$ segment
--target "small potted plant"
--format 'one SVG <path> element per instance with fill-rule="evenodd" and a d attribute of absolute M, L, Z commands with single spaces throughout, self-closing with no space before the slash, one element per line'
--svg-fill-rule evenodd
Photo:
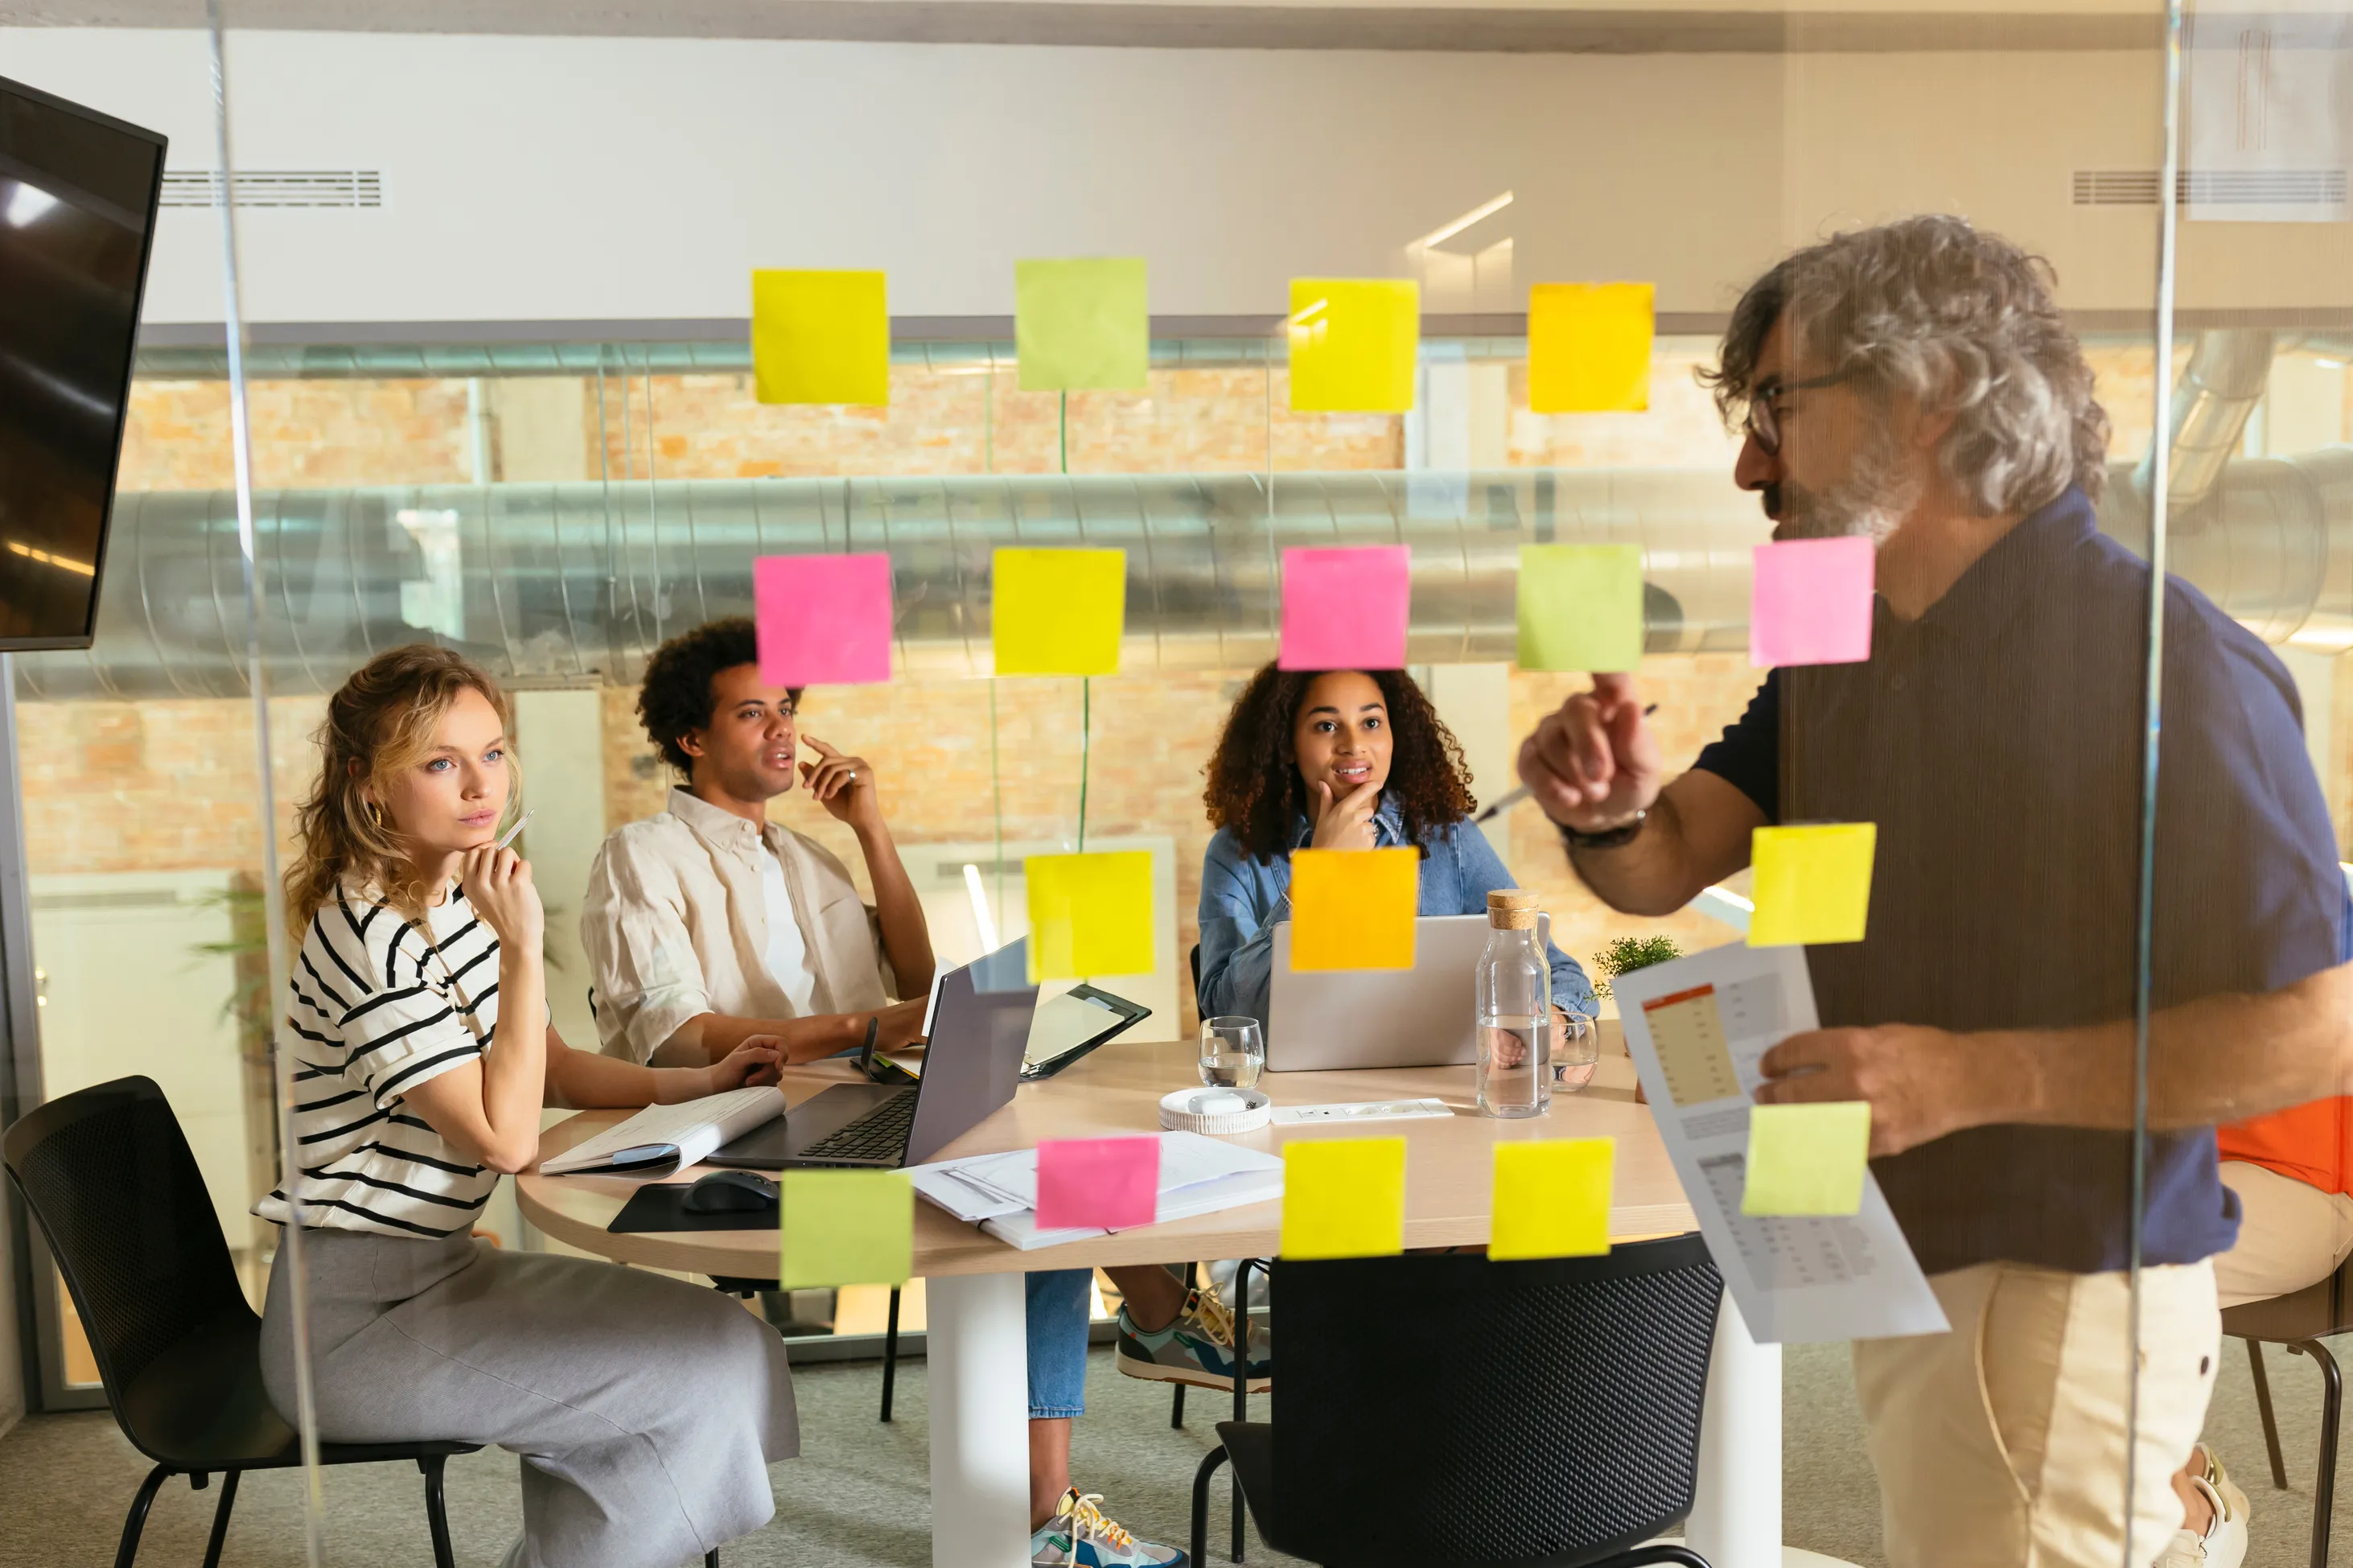
<path fill-rule="evenodd" d="M 1664 933 L 1646 936 L 1616 938 L 1593 955 L 1596 976 L 1594 987 L 1598 998 L 1609 998 L 1612 993 L 1611 981 L 1626 974 L 1680 958 L 1683 953 L 1674 940 Z M 1647 1103 L 1647 1097 L 1638 1082 L 1635 1094 L 1639 1103 Z"/>

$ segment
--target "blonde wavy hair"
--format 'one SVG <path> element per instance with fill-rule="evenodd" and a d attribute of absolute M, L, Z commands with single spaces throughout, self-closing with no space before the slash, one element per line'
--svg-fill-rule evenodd
<path fill-rule="evenodd" d="M 416 874 L 403 834 L 379 812 L 372 811 L 363 792 L 371 785 L 383 799 L 394 779 L 433 752 L 438 723 L 464 691 L 480 693 L 512 731 L 512 707 L 497 682 L 480 667 L 454 652 L 419 643 L 388 650 L 369 661 L 335 693 L 314 738 L 322 757 L 318 781 L 296 810 L 297 852 L 284 876 L 289 924 L 298 938 L 320 910 L 341 900 L 346 888 L 374 888 L 405 918 L 420 920 L 431 892 Z M 510 743 L 508 768 L 511 783 L 501 827 L 514 814 L 520 800 L 522 775 Z"/>

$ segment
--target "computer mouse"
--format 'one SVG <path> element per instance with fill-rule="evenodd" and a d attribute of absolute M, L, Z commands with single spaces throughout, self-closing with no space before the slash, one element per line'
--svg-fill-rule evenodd
<path fill-rule="evenodd" d="M 689 1188 L 682 1205 L 686 1213 L 744 1213 L 776 1209 L 779 1202 L 777 1183 L 769 1178 L 750 1171 L 731 1170 L 716 1171 L 699 1179 Z"/>

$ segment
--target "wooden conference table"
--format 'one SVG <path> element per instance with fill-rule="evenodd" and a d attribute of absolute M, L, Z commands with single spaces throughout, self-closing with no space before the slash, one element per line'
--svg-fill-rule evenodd
<path fill-rule="evenodd" d="M 934 1568 L 1026 1568 L 1029 1558 L 1024 1271 L 1274 1255 L 1279 1240 L 1280 1202 L 1270 1202 L 1029 1252 L 1018 1251 L 918 1199 L 913 1236 L 913 1273 L 927 1281 L 927 1358 Z M 1233 1140 L 1271 1150 L 1291 1138 L 1402 1135 L 1408 1141 L 1405 1244 L 1409 1247 L 1482 1245 L 1489 1239 L 1493 1146 L 1502 1140 L 1607 1135 L 1619 1139 L 1610 1234 L 1622 1241 L 1692 1230 L 1694 1218 L 1645 1107 L 1638 1104 L 1615 1022 L 1604 1022 L 1600 1069 L 1583 1093 L 1556 1097 L 1546 1117 L 1505 1121 L 1477 1115 L 1470 1067 L 1266 1074 L 1260 1083 L 1277 1106 L 1436 1097 L 1458 1113 L 1452 1117 L 1307 1128 L 1268 1128 Z M 1762 1568 L 1781 1563 L 1779 1364 L 1778 1347 L 1754 1345 L 1726 1299 L 1712 1364 L 1691 1543 L 1717 1568 Z M 1053 1078 L 1019 1087 L 1014 1101 L 942 1151 L 942 1159 L 1029 1147 L 1043 1139 L 1156 1131 L 1159 1098 L 1198 1082 L 1195 1044 L 1113 1042 Z M 778 1244 L 774 1230 L 614 1234 L 605 1228 L 640 1181 L 614 1176 L 546 1176 L 533 1171 L 517 1180 L 521 1213 L 550 1237 L 617 1262 L 714 1276 L 773 1277 Z M 856 1075 L 843 1064 L 789 1068 L 782 1084 L 790 1105 Z M 628 1113 L 581 1112 L 543 1137 L 543 1155 L 559 1153 Z M 659 1179 L 691 1182 L 701 1168 Z"/>

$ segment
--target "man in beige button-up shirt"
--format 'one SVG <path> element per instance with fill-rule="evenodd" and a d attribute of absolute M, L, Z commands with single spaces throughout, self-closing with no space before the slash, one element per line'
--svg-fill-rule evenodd
<path fill-rule="evenodd" d="M 883 818 L 871 765 L 807 736 L 816 758 L 801 762 L 793 694 L 763 685 L 748 654 L 749 623 L 719 621 L 670 641 L 649 662 L 639 706 L 651 737 L 689 782 L 672 790 L 665 812 L 610 833 L 594 861 L 581 921 L 604 1052 L 660 1065 L 715 1062 L 748 1037 L 776 1036 L 788 1062 L 809 1062 L 861 1044 L 869 1020 L 880 1020 L 880 1045 L 888 1049 L 918 1039 L 934 962 L 922 909 Z M 830 816 L 856 832 L 876 899 L 864 905 L 840 860 L 812 840 L 766 820 L 766 802 L 801 781 Z"/>

